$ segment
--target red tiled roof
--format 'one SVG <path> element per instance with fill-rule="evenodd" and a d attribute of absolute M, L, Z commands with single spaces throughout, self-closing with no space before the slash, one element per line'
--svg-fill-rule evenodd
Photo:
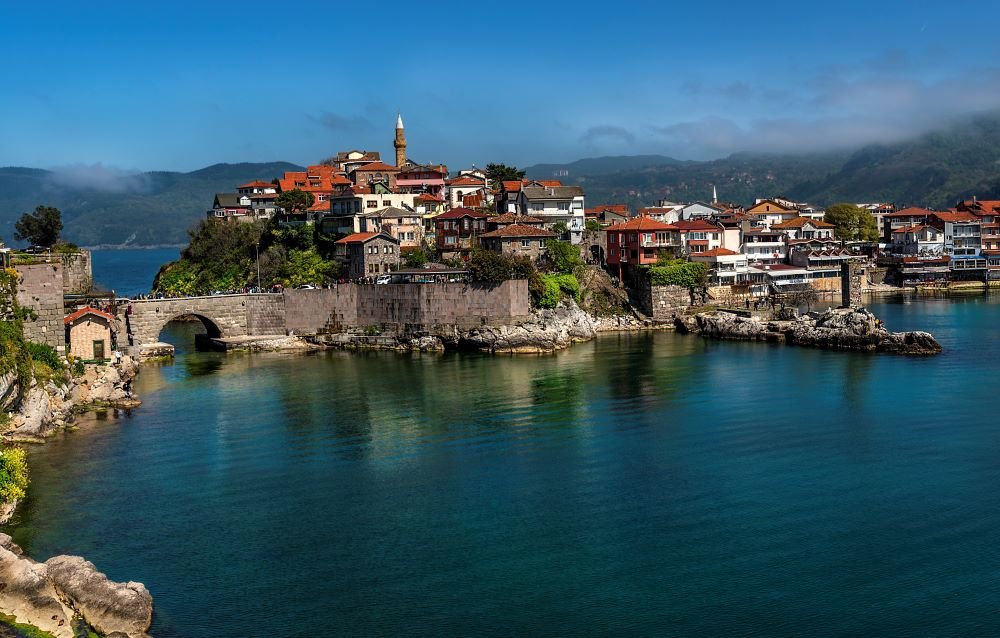
<path fill-rule="evenodd" d="M 916 207 L 910 207 L 893 213 L 889 213 L 883 216 L 889 218 L 896 218 L 918 216 L 928 216 L 934 214 L 935 211 Z"/>
<path fill-rule="evenodd" d="M 460 176 L 450 180 L 446 180 L 446 184 L 449 186 L 484 186 L 484 180 L 466 175 Z"/>
<path fill-rule="evenodd" d="M 375 232 L 362 232 L 358 233 L 354 233 L 334 242 L 338 244 L 363 243 L 382 234 L 383 237 L 391 239 L 391 237 L 383 233 Z"/>
<path fill-rule="evenodd" d="M 517 180 L 512 180 L 508 181 L 502 181 L 503 190 L 510 192 L 516 192 L 521 190 L 522 182 Z"/>
<path fill-rule="evenodd" d="M 109 321 L 114 321 L 114 316 L 104 312 L 88 306 L 81 309 L 69 315 L 64 318 L 64 325 L 68 325 L 86 315 L 91 314 L 101 317 Z"/>
<path fill-rule="evenodd" d="M 894 235 L 895 233 L 916 232 L 922 230 L 928 226 L 922 225 L 917 225 L 915 226 L 910 226 L 901 228 L 893 231 Z"/>
<path fill-rule="evenodd" d="M 509 213 L 509 212 L 491 217 L 487 220 L 491 223 L 503 223 L 507 224 L 522 223 L 544 223 L 544 220 L 533 216 L 521 215 L 517 213 Z"/>
<path fill-rule="evenodd" d="M 561 180 L 536 180 L 522 179 L 522 185 L 531 185 L 536 184 L 539 186 L 547 188 L 552 187 L 558 187 L 563 186 Z"/>
<path fill-rule="evenodd" d="M 439 203 L 443 203 L 445 200 L 441 198 L 428 194 L 424 193 L 415 197 L 415 201 L 423 201 Z"/>
<path fill-rule="evenodd" d="M 673 224 L 679 230 L 683 232 L 696 231 L 711 231 L 718 232 L 720 229 L 715 225 L 703 220 L 697 219 L 699 220 L 681 220 Z"/>
<path fill-rule="evenodd" d="M 558 236 L 554 232 L 531 226 L 520 224 L 512 224 L 502 228 L 482 234 L 480 238 L 518 237 L 533 237 L 552 238 Z"/>
<path fill-rule="evenodd" d="M 718 247 L 713 249 L 696 254 L 699 256 L 727 256 L 740 255 L 741 253 L 722 247 Z"/>
<path fill-rule="evenodd" d="M 239 186 L 237 187 L 241 189 L 244 188 L 251 188 L 266 187 L 273 188 L 276 186 L 269 182 L 265 182 L 260 180 L 256 180 Z"/>
<path fill-rule="evenodd" d="M 675 231 L 679 229 L 676 226 L 664 223 L 648 217 L 638 217 L 622 223 L 611 226 L 604 230 L 609 232 L 624 231 Z"/>
<path fill-rule="evenodd" d="M 588 208 L 585 209 L 585 214 L 598 214 L 607 211 L 623 215 L 628 215 L 629 211 L 629 208 L 627 204 L 613 204 L 609 205 L 605 205 Z"/>
<path fill-rule="evenodd" d="M 399 170 L 397 167 L 389 165 L 379 161 L 380 162 L 372 162 L 355 168 L 353 172 L 398 172 Z"/>
<path fill-rule="evenodd" d="M 771 225 L 772 229 L 796 228 L 800 228 L 806 224 L 809 223 L 819 228 L 834 228 L 833 224 L 820 220 L 800 216 L 792 219 Z"/>
<path fill-rule="evenodd" d="M 935 212 L 931 214 L 942 221 L 955 223 L 956 222 L 975 222 L 979 221 L 977 217 L 971 213 L 961 212 Z"/>
<path fill-rule="evenodd" d="M 462 207 L 459 207 L 438 215 L 432 219 L 437 220 L 441 220 L 460 219 L 464 217 L 470 217 L 479 219 L 483 219 L 489 217 L 486 213 Z"/>

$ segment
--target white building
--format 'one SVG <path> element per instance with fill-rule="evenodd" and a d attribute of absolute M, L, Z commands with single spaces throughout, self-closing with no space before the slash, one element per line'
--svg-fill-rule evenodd
<path fill-rule="evenodd" d="M 583 189 L 578 186 L 558 186 L 552 187 L 524 186 L 519 193 L 518 206 L 520 213 L 544 219 L 548 228 L 560 222 L 566 224 L 572 243 L 577 243 L 581 241 L 585 225 L 585 206 Z"/>

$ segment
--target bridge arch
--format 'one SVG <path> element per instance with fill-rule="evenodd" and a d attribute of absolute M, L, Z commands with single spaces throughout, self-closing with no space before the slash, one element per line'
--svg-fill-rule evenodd
<path fill-rule="evenodd" d="M 130 303 L 127 312 L 127 325 L 132 345 L 142 345 L 156 342 L 165 326 L 171 321 L 184 316 L 195 316 L 205 327 L 209 337 L 225 337 L 248 335 L 247 302 L 249 297 L 245 295 L 216 295 L 218 296 L 139 300 Z"/>

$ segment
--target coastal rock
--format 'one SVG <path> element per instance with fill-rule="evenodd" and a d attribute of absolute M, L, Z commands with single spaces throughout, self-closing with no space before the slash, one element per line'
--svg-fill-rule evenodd
<path fill-rule="evenodd" d="M 16 372 L 12 370 L 4 374 L 0 375 L 0 410 L 9 410 L 16 401 L 19 387 Z"/>
<path fill-rule="evenodd" d="M 678 330 L 720 339 L 785 342 L 796 345 L 821 348 L 917 355 L 940 353 L 942 347 L 931 334 L 924 332 L 893 333 L 887 330 L 880 320 L 867 309 L 841 308 L 830 310 L 816 317 L 802 316 L 790 321 L 775 321 L 763 322 L 757 319 L 720 311 L 698 314 L 693 319 L 678 324 Z"/>
<path fill-rule="evenodd" d="M 121 632 L 132 638 L 145 635 L 152 622 L 152 597 L 144 585 L 136 582 L 120 583 L 112 582 L 91 563 L 80 557 L 63 555 L 51 558 L 45 563 L 50 581 L 77 612 L 96 630 L 106 635 L 113 632 Z"/>
<path fill-rule="evenodd" d="M 567 347 L 573 343 L 593 339 L 597 332 L 597 321 L 590 315 L 582 310 L 574 302 L 562 302 L 555 309 L 536 311 L 530 320 L 520 322 L 511 326 L 485 326 L 460 333 L 456 338 L 459 347 L 475 349 L 486 352 L 499 353 L 548 353 Z"/>
<path fill-rule="evenodd" d="M 49 396 L 44 389 L 36 385 L 29 389 L 21 401 L 17 412 L 13 415 L 12 422 L 15 427 L 16 434 L 36 437 L 45 436 L 52 429 L 53 411 Z"/>
<path fill-rule="evenodd" d="M 73 619 L 77 615 L 106 636 L 118 632 L 130 638 L 148 638 L 147 632 L 152 620 L 152 597 L 141 583 L 115 583 L 109 580 L 90 563 L 79 557 L 57 556 L 44 563 L 38 563 L 24 556 L 20 548 L 5 534 L 0 534 L 0 612 L 15 616 L 18 622 L 30 624 L 59 638 L 74 638 Z"/>
<path fill-rule="evenodd" d="M 422 336 L 410 340 L 408 346 L 411 351 L 420 352 L 436 352 L 443 351 L 445 348 L 441 339 L 435 336 Z"/>

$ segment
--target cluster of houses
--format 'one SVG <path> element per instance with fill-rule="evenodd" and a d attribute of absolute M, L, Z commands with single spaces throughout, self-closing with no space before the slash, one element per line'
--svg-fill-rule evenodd
<path fill-rule="evenodd" d="M 823 290 L 838 285 L 842 264 L 862 258 L 857 246 L 845 248 L 821 208 L 779 197 L 757 200 L 750 206 L 719 202 L 714 192 L 711 202 L 675 203 L 663 200 L 656 206 L 633 210 L 623 203 L 586 208 L 583 188 L 553 180 L 522 179 L 491 183 L 485 172 L 474 167 L 451 175 L 446 165 L 417 163 L 406 157 L 407 144 L 401 116 L 397 117 L 394 142 L 395 164 L 386 164 L 377 151 L 346 151 L 303 171 L 292 171 L 271 182 L 253 181 L 239 186 L 234 193 L 217 193 L 209 218 L 244 220 L 276 218 L 284 225 L 316 224 L 327 235 L 340 236 L 336 248 L 351 278 L 379 276 L 396 269 L 406 250 L 431 249 L 442 259 L 467 257 L 474 247 L 544 261 L 547 241 L 559 238 L 580 246 L 585 257 L 624 279 L 636 268 L 654 263 L 665 255 L 708 264 L 712 285 L 749 290 L 774 290 L 807 284 Z M 891 203 L 864 203 L 858 205 L 872 215 L 883 235 L 881 243 L 867 247 L 865 255 L 900 273 L 902 282 L 941 278 L 1000 276 L 999 202 L 978 202 L 974 199 L 945 212 L 911 208 L 897 211 Z M 280 193 L 298 189 L 313 195 L 313 205 L 301 210 L 284 210 L 275 204 Z"/>

